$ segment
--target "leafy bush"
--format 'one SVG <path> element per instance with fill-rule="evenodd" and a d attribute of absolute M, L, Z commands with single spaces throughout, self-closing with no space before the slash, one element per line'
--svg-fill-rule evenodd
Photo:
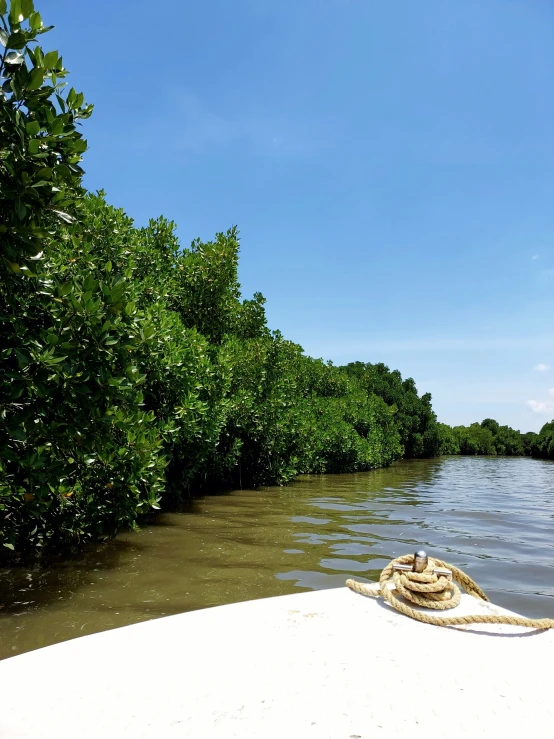
<path fill-rule="evenodd" d="M 11 0 L 8 16 L 5 0 L 0 0 L 0 70 L 4 78 L 0 114 L 0 537 L 3 552 L 41 549 L 48 543 L 60 549 L 82 545 L 88 539 L 111 536 L 122 526 L 134 526 L 140 514 L 222 485 L 285 483 L 300 473 L 366 470 L 391 463 L 402 455 L 427 456 L 438 453 L 439 431 L 428 394 L 420 398 L 413 383 L 382 365 L 356 364 L 343 368 L 304 356 L 301 348 L 267 327 L 262 294 L 243 300 L 238 279 L 239 240 L 237 228 L 217 234 L 213 242 L 194 241 L 189 249 L 180 249 L 173 224 L 160 217 L 139 229 L 125 213 L 108 205 L 102 193 L 87 194 L 81 186 L 81 159 L 87 147 L 78 126 L 93 110 L 75 90 L 64 91 L 65 68 L 57 51 L 43 52 L 36 40 L 47 31 L 31 0 Z"/>
<path fill-rule="evenodd" d="M 520 456 L 526 453 L 524 438 L 519 432 L 507 426 L 501 426 L 496 420 L 486 418 L 483 422 L 471 424 L 469 427 L 459 426 L 452 428 L 444 424 L 439 424 L 439 430 L 442 454 L 483 455 L 493 455 Z"/>
<path fill-rule="evenodd" d="M 554 420 L 543 426 L 538 434 L 525 434 L 526 453 L 538 458 L 549 459 L 554 459 Z"/>
<path fill-rule="evenodd" d="M 431 394 L 425 394 L 419 398 L 413 378 L 403 380 L 399 371 L 391 371 L 382 363 L 373 365 L 356 362 L 345 366 L 346 372 L 357 378 L 366 392 L 380 396 L 395 412 L 395 422 L 399 433 L 403 457 L 433 457 L 440 454 L 441 443 L 439 429 L 431 404 Z"/>

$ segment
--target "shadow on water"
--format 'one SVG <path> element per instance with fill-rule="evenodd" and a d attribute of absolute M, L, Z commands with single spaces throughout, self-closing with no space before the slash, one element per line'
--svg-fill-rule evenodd
<path fill-rule="evenodd" d="M 46 607 L 53 601 L 64 600 L 64 594 L 74 595 L 79 588 L 88 585 L 93 573 L 115 570 L 134 553 L 140 550 L 142 545 L 138 540 L 133 541 L 121 536 L 115 540 L 103 543 L 91 544 L 82 552 L 61 558 L 55 555 L 45 556 L 39 560 L 14 564 L 10 566 L 0 567 L 0 620 L 5 619 L 13 614 L 20 615 L 25 606 Z M 143 518 L 143 527 L 159 529 L 178 526 L 179 522 L 159 514 L 152 513 Z M 180 514 L 193 514 L 197 512 L 198 506 L 194 502 L 181 509 Z"/>
<path fill-rule="evenodd" d="M 553 464 L 528 459 L 446 458 L 439 460 L 410 460 L 371 473 L 302 477 L 288 487 L 238 491 L 202 498 L 180 512 L 156 514 L 139 531 L 122 534 L 114 542 L 90 547 L 85 554 L 71 560 L 0 569 L 0 658 L 85 634 L 204 607 L 307 590 L 342 586 L 348 576 L 374 582 L 390 558 L 422 547 L 468 571 L 498 604 L 532 616 L 554 615 L 554 544 L 551 536 L 554 507 Z"/>

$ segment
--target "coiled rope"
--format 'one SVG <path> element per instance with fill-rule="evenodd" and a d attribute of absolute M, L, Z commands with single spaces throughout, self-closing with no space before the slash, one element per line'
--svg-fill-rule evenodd
<path fill-rule="evenodd" d="M 379 580 L 380 590 L 372 589 L 369 585 L 350 579 L 345 584 L 352 590 L 365 596 L 374 597 L 382 596 L 386 602 L 401 613 L 423 623 L 439 626 L 452 626 L 478 624 L 504 624 L 544 630 L 554 628 L 554 619 L 536 619 L 507 615 L 495 615 L 441 616 L 427 614 L 412 607 L 410 603 L 418 606 L 435 610 L 447 610 L 455 607 L 461 602 L 460 584 L 468 594 L 480 600 L 490 602 L 485 594 L 469 576 L 459 569 L 438 559 L 429 558 L 422 572 L 394 570 L 395 565 L 414 565 L 415 555 L 409 554 L 393 559 L 382 571 Z M 433 571 L 437 568 L 444 568 L 451 571 L 452 577 Z M 389 582 L 392 578 L 395 589 L 389 587 Z"/>

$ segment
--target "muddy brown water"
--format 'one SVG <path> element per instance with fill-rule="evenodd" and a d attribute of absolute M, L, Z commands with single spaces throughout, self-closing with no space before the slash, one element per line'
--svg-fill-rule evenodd
<path fill-rule="evenodd" d="M 161 514 L 139 531 L 122 534 L 110 544 L 90 546 L 84 555 L 61 563 L 0 569 L 0 659 L 75 637 L 162 616 L 244 600 L 342 586 L 348 576 L 374 582 L 390 558 L 421 547 L 467 571 L 496 603 L 531 617 L 554 617 L 554 463 L 522 458 L 445 458 L 400 462 L 386 469 L 361 474 L 303 477 L 286 487 L 238 491 L 199 499 L 185 513 Z"/>

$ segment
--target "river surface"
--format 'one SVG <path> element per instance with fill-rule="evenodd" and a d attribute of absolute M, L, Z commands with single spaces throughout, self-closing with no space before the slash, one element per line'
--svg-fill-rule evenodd
<path fill-rule="evenodd" d="M 431 553 L 466 570 L 496 603 L 531 617 L 554 617 L 554 463 L 524 458 L 450 458 L 404 461 L 385 469 L 362 474 L 303 477 L 287 487 L 237 491 L 199 499 L 184 513 L 161 514 L 139 531 L 122 534 L 110 544 L 92 546 L 80 558 L 49 565 L 0 569 L 0 658 L 102 630 L 209 606 L 309 590 L 340 587 L 348 576 L 373 582 L 391 558 L 424 547 Z"/>

